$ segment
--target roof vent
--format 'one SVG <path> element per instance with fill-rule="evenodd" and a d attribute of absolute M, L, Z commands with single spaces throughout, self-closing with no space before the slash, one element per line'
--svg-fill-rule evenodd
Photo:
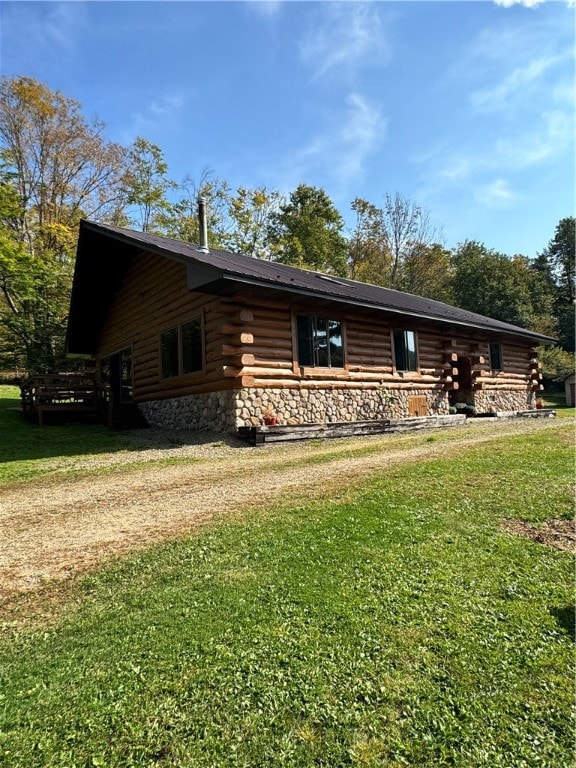
<path fill-rule="evenodd" d="M 207 203 L 205 197 L 199 197 L 197 202 L 198 202 L 199 235 L 199 246 L 197 250 L 203 253 L 209 253 L 207 227 L 207 212 L 206 214 Z"/>

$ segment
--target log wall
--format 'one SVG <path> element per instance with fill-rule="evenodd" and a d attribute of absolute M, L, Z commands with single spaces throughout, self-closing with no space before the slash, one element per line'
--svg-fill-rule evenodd
<path fill-rule="evenodd" d="M 133 349 L 134 400 L 141 403 L 224 392 L 231 394 L 226 402 L 227 420 L 246 409 L 238 404 L 246 391 L 348 392 L 352 398 L 363 399 L 362 392 L 372 392 L 376 404 L 382 404 L 384 392 L 391 402 L 397 402 L 402 415 L 427 409 L 431 412 L 445 412 L 448 407 L 448 392 L 456 393 L 460 385 L 459 363 L 470 360 L 473 392 L 483 393 L 483 404 L 500 393 L 517 393 L 520 401 L 525 393 L 527 404 L 540 385 L 541 377 L 537 360 L 530 344 L 503 342 L 502 347 L 503 371 L 491 371 L 488 341 L 480 333 L 463 329 L 453 336 L 434 329 L 429 325 L 408 319 L 404 328 L 416 331 L 418 340 L 418 372 L 397 372 L 394 367 L 391 333 L 393 326 L 383 315 L 381 319 L 363 312 L 318 310 L 316 306 L 252 298 L 239 294 L 231 298 L 220 298 L 190 291 L 187 287 L 185 266 L 178 262 L 141 252 L 132 262 L 109 313 L 101 335 L 98 358 L 105 357 L 129 346 Z M 345 364 L 342 368 L 301 368 L 297 361 L 295 315 L 308 312 L 343 320 Z M 187 375 L 162 380 L 160 366 L 160 347 L 161 333 L 196 316 L 202 316 L 204 335 L 204 370 Z"/>

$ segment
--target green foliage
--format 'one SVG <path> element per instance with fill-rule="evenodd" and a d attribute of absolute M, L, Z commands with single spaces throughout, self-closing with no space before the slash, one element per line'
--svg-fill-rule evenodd
<path fill-rule="evenodd" d="M 451 253 L 440 244 L 435 243 L 430 245 L 422 244 L 415 244 L 410 253 L 406 256 L 399 281 L 400 289 L 409 293 L 448 303 L 453 303 L 453 286 L 454 280 Z"/>
<path fill-rule="evenodd" d="M 455 303 L 459 307 L 509 323 L 538 331 L 545 334 L 553 334 L 555 329 L 551 321 L 553 302 L 553 295 L 547 290 L 546 283 L 541 274 L 532 268 L 528 259 L 522 256 L 509 257 L 490 249 L 478 242 L 469 241 L 459 246 L 453 255 L 454 273 L 453 287 Z"/>
<path fill-rule="evenodd" d="M 554 237 L 539 258 L 541 269 L 546 270 L 550 280 L 553 284 L 555 303 L 555 315 L 558 322 L 559 338 L 561 346 L 567 351 L 574 352 L 576 348 L 575 333 L 575 309 L 576 295 L 575 284 L 576 276 L 575 255 L 576 233 L 576 217 L 568 217 L 561 220 L 557 225 Z"/>
<path fill-rule="evenodd" d="M 573 304 L 576 299 L 575 285 L 576 265 L 575 260 L 576 238 L 576 217 L 567 217 L 560 220 L 556 228 L 554 236 L 544 254 L 550 265 L 557 282 L 562 300 Z"/>
<path fill-rule="evenodd" d="M 89 123 L 82 117 L 78 103 L 28 77 L 3 78 L 0 82 L 0 157 L 2 164 L 0 204 L 0 279 L 3 298 L 0 302 L 0 317 L 3 327 L 0 343 L 4 349 L 11 346 L 13 364 L 24 364 L 29 372 L 44 372 L 61 366 L 64 358 L 64 337 L 73 269 L 73 262 L 78 223 L 81 217 L 104 218 L 115 215 L 119 205 L 119 184 L 124 154 L 119 146 L 102 139 L 103 125 L 97 121 Z"/>
<path fill-rule="evenodd" d="M 102 122 L 85 120 L 79 103 L 29 77 L 2 77 L 0 81 L 0 368 L 43 372 L 67 367 L 64 344 L 79 219 L 84 218 L 139 228 L 190 242 L 199 242 L 197 199 L 201 194 L 208 202 L 208 230 L 210 247 L 227 249 L 384 286 L 450 303 L 558 338 L 564 350 L 574 351 L 575 327 L 574 304 L 575 218 L 562 218 L 547 249 L 532 262 L 522 256 L 507 257 L 474 242 L 466 242 L 451 254 L 443 247 L 425 209 L 398 194 L 386 194 L 381 208 L 358 197 L 351 204 L 358 220 L 349 241 L 342 235 L 343 219 L 324 190 L 301 183 L 285 200 L 280 193 L 263 187 L 230 189 L 229 184 L 204 171 L 198 184 L 187 177 L 179 185 L 170 179 L 162 148 L 140 136 L 128 150 L 106 139 Z"/>
<path fill-rule="evenodd" d="M 203 197 L 206 201 L 208 240 L 210 247 L 217 248 L 225 248 L 228 229 L 227 211 L 230 197 L 230 189 L 227 182 L 212 177 L 208 171 L 204 171 L 199 182 L 195 182 L 191 177 L 186 177 L 177 190 L 178 200 L 170 205 L 167 211 L 157 217 L 157 226 L 161 233 L 177 239 L 192 243 L 198 243 L 200 239 L 198 212 L 198 198 Z"/>
<path fill-rule="evenodd" d="M 131 226 L 135 226 L 145 232 L 158 230 L 163 218 L 170 211 L 170 204 L 166 194 L 177 186 L 167 178 L 168 167 L 161 149 L 155 144 L 141 137 L 137 137 L 129 151 L 127 159 L 128 165 L 123 184 L 126 197 L 126 205 L 135 208 L 138 212 L 138 218 L 130 221 Z"/>
<path fill-rule="evenodd" d="M 272 216 L 267 241 L 274 258 L 280 262 L 294 266 L 312 269 L 345 277 L 347 273 L 347 243 L 342 233 L 343 220 L 324 190 L 301 184 L 291 193 L 288 201 L 280 206 L 280 210 Z"/>
<path fill-rule="evenodd" d="M 349 265 L 351 278 L 447 302 L 452 300 L 452 276 L 451 253 L 434 240 L 439 234 L 430 224 L 428 211 L 397 194 L 385 196 L 384 207 L 380 208 L 358 197 L 352 202 L 352 210 L 356 213 L 357 221 L 349 243 Z"/>
<path fill-rule="evenodd" d="M 559 383 L 564 381 L 566 377 L 575 371 L 576 367 L 576 358 L 575 354 L 567 351 L 557 345 L 546 347 L 540 347 L 538 351 L 538 357 L 542 365 L 542 371 L 545 383 Z"/>
<path fill-rule="evenodd" d="M 377 285 L 388 286 L 391 278 L 392 258 L 382 210 L 362 198 L 354 198 L 351 207 L 356 215 L 356 225 L 349 242 L 349 263 L 350 275 L 352 279 Z"/>
<path fill-rule="evenodd" d="M 573 588 L 572 557 L 501 531 L 501 520 L 529 516 L 533 522 L 571 514 L 572 453 L 567 440 L 571 427 L 556 425 L 537 434 L 500 438 L 495 432 L 488 445 L 459 449 L 457 463 L 448 458 L 387 469 L 364 485 L 337 492 L 325 489 L 324 500 L 285 499 L 282 505 L 230 524 L 216 526 L 201 535 L 135 555 L 81 581 L 58 622 L 7 631 L 0 645 L 0 759 L 7 768 L 65 766 L 261 766 L 300 766 L 512 768 L 569 766 L 573 755 Z"/>
<path fill-rule="evenodd" d="M 270 258 L 267 243 L 268 225 L 271 219 L 277 212 L 282 199 L 280 193 L 261 187 L 251 189 L 239 187 L 235 195 L 229 197 L 228 215 L 232 224 L 231 232 L 225 237 L 225 244 L 227 249 L 260 258 Z"/>

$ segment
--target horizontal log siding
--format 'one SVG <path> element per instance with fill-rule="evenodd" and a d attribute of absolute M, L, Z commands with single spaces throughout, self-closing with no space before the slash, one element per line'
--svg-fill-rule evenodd
<path fill-rule="evenodd" d="M 398 373 L 393 370 L 391 328 L 402 326 L 351 312 L 341 313 L 322 310 L 318 314 L 344 320 L 345 331 L 345 369 L 301 369 L 297 366 L 293 322 L 294 314 L 317 311 L 311 306 L 291 307 L 288 303 L 262 300 L 240 295 L 226 299 L 191 292 L 187 287 L 185 266 L 150 254 L 141 254 L 133 262 L 118 293 L 102 332 L 98 357 L 106 356 L 128 346 L 133 346 L 134 396 L 137 401 L 169 398 L 246 387 L 316 389 L 378 388 L 427 391 L 449 389 L 454 358 L 470 357 L 475 382 L 479 389 L 502 389 L 519 390 L 537 386 L 533 364 L 534 353 L 530 345 L 502 343 L 503 372 L 490 371 L 488 342 L 475 331 L 455 337 L 425 327 L 412 320 L 405 326 L 417 330 L 419 371 Z M 160 333 L 200 313 L 204 316 L 205 346 L 205 371 L 164 381 L 160 375 Z"/>
<path fill-rule="evenodd" d="M 254 357 L 252 365 L 244 366 L 242 373 L 254 377 L 255 386 L 278 386 L 278 382 L 287 386 L 293 386 L 297 384 L 299 377 L 294 371 L 293 363 L 295 351 L 293 347 L 292 314 L 288 304 L 264 301 L 256 303 L 252 302 L 249 307 L 253 314 L 253 320 L 246 324 L 246 330 L 253 335 L 253 343 L 242 347 L 243 351 L 249 351 Z"/>
<path fill-rule="evenodd" d="M 538 372 L 538 366 L 531 363 L 535 355 L 532 346 L 515 344 L 504 342 L 502 346 L 502 363 L 503 369 L 499 371 L 492 371 L 490 367 L 489 348 L 487 343 L 485 350 L 485 364 L 478 367 L 484 371 L 480 379 L 483 388 L 487 389 L 521 391 L 530 387 L 537 388 L 541 376 Z"/>
<path fill-rule="evenodd" d="M 186 268 L 179 263 L 149 254 L 141 254 L 133 260 L 111 308 L 101 334 L 98 357 L 102 358 L 129 346 L 133 347 L 133 365 L 134 399 L 138 401 L 179 396 L 230 388 L 232 384 L 223 377 L 222 340 L 220 333 L 205 345 L 205 371 L 165 380 L 160 377 L 160 336 L 163 331 L 182 323 L 197 315 L 202 315 L 207 328 L 213 323 L 213 319 L 220 306 L 220 299 L 190 291 L 186 285 Z"/>
<path fill-rule="evenodd" d="M 346 361 L 348 370 L 353 378 L 362 379 L 362 374 L 369 372 L 373 373 L 392 374 L 392 354 L 390 328 L 389 326 L 363 320 L 349 315 L 345 320 L 346 330 Z"/>

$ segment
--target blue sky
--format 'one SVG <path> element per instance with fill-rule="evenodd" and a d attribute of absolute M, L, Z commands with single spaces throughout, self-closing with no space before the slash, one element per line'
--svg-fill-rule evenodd
<path fill-rule="evenodd" d="M 30 76 L 81 102 L 85 116 L 104 120 L 108 139 L 129 145 L 139 134 L 162 147 L 172 178 L 180 182 L 186 175 L 198 180 L 206 167 L 234 188 L 264 186 L 289 194 L 300 182 L 324 188 L 351 229 L 354 219 L 349 205 L 356 196 L 381 206 L 386 193 L 398 193 L 428 209 L 432 225 L 442 229 L 447 248 L 471 238 L 503 253 L 534 256 L 549 244 L 559 219 L 574 214 L 575 172 L 574 141 L 575 10 L 572 3 L 505 0 L 429 0 L 425 2 L 213 2 L 0 2 L 0 67 L 2 74 Z"/>

